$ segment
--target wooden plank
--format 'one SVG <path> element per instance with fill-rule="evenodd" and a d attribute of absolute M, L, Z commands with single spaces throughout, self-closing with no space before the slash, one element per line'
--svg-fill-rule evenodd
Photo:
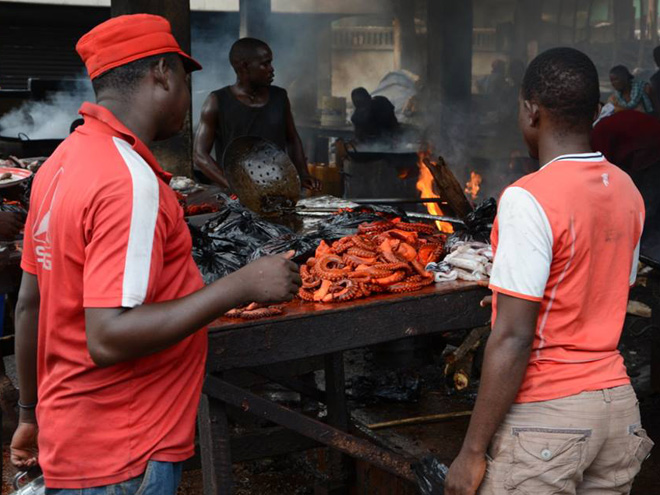
<path fill-rule="evenodd" d="M 343 352 L 336 352 L 325 356 L 325 385 L 327 401 L 327 423 L 336 428 L 343 431 L 349 431 L 349 414 L 346 396 L 345 374 Z M 351 466 L 350 458 L 338 452 L 332 451 L 330 455 L 329 475 L 333 493 L 348 493 L 348 482 Z M 326 489 L 330 487 L 326 483 Z"/>
<path fill-rule="evenodd" d="M 209 354 L 207 364 L 210 371 L 252 367 L 357 348 L 414 336 L 473 328 L 484 325 L 489 321 L 490 311 L 479 306 L 480 300 L 488 294 L 487 290 L 473 284 L 452 290 L 430 288 L 404 297 L 387 296 L 358 304 L 350 304 L 337 308 L 320 308 L 316 311 L 301 307 L 302 303 L 294 303 L 287 316 L 255 322 L 227 324 L 227 330 L 221 332 L 222 326 L 217 326 L 209 334 Z"/>
<path fill-rule="evenodd" d="M 368 441 L 349 434 L 272 402 L 250 392 L 232 385 L 214 376 L 207 376 L 203 392 L 228 404 L 240 407 L 246 412 L 271 421 L 308 437 L 355 458 L 364 460 L 378 466 L 387 471 L 409 480 L 415 480 L 410 467 L 410 459 L 381 448 Z"/>
<path fill-rule="evenodd" d="M 204 495 L 232 495 L 233 486 L 230 440 L 230 434 L 227 419 L 225 403 L 203 394 L 200 401 L 198 416 L 198 422 L 201 462 L 202 462 L 203 490 Z"/>

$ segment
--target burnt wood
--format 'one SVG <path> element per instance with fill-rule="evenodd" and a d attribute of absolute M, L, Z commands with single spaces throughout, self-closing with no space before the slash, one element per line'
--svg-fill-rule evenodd
<path fill-rule="evenodd" d="M 473 209 L 465 195 L 464 190 L 443 158 L 439 157 L 437 162 L 432 162 L 426 159 L 423 162 L 433 176 L 439 189 L 439 193 L 442 199 L 446 200 L 449 206 L 453 211 L 455 215 L 463 220 Z"/>
<path fill-rule="evenodd" d="M 479 302 L 489 292 L 473 283 L 455 282 L 436 286 L 428 287 L 420 291 L 404 295 L 386 295 L 340 305 L 291 303 L 287 305 L 285 315 L 253 322 L 240 322 L 228 319 L 217 320 L 211 327 L 209 335 L 208 371 L 215 372 L 230 369 L 253 367 L 358 348 L 414 336 L 475 328 L 489 322 L 490 310 L 479 307 Z"/>

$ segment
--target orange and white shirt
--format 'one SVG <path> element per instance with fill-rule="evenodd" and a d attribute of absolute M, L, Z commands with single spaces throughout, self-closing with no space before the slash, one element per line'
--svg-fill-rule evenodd
<path fill-rule="evenodd" d="M 506 189 L 501 198 L 491 238 L 495 255 L 490 287 L 494 291 L 493 322 L 496 318 L 498 293 L 541 303 L 531 358 L 516 402 L 535 402 L 575 395 L 585 391 L 609 388 L 630 383 L 622 358 L 617 349 L 625 317 L 630 286 L 635 281 L 640 239 L 644 222 L 644 204 L 640 194 L 627 174 L 607 161 L 600 153 L 561 156 Z"/>
<path fill-rule="evenodd" d="M 168 183 L 171 176 L 163 171 L 148 148 L 105 107 L 85 102 L 80 111 L 86 121 L 61 144 L 36 175 L 31 194 L 31 206 L 26 224 L 22 268 L 38 278 L 40 299 L 37 365 L 39 444 L 39 461 L 49 488 L 80 489 L 118 483 L 142 474 L 148 461 L 179 462 L 194 455 L 195 420 L 205 369 L 207 338 L 205 329 L 158 353 L 105 368 L 96 367 L 88 351 L 85 327 L 85 308 L 128 308 L 182 298 L 203 287 L 203 280 L 191 256 L 192 240 L 180 206 Z"/>

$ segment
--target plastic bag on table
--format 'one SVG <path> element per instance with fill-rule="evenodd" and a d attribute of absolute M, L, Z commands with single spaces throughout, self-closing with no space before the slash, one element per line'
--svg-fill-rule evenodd
<path fill-rule="evenodd" d="M 416 477 L 419 489 L 421 495 L 445 495 L 444 485 L 449 468 L 433 456 L 425 456 L 420 462 L 413 464 L 412 469 Z"/>
<path fill-rule="evenodd" d="M 455 233 L 450 236 L 447 241 L 446 248 L 449 251 L 456 241 L 470 242 L 475 241 L 489 243 L 492 226 L 497 212 L 497 203 L 494 198 L 490 198 L 477 206 L 474 211 L 468 214 L 465 219 L 465 227 L 458 228 Z"/>

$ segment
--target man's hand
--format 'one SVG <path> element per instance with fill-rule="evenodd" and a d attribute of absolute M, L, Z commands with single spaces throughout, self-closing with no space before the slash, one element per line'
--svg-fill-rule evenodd
<path fill-rule="evenodd" d="M 493 296 L 492 295 L 484 297 L 480 302 L 480 306 L 483 308 L 486 308 L 492 306 L 493 298 Z"/>
<path fill-rule="evenodd" d="M 13 436 L 10 448 L 10 455 L 11 463 L 19 470 L 24 471 L 37 465 L 38 461 L 38 427 L 36 423 L 26 422 L 20 422 Z"/>
<path fill-rule="evenodd" d="M 0 212 L 0 239 L 5 240 L 12 240 L 19 234 L 25 222 L 22 214 L 10 212 Z"/>
<path fill-rule="evenodd" d="M 314 191 L 320 191 L 322 184 L 320 180 L 310 175 L 301 177 L 301 183 L 303 188 L 308 189 Z"/>
<path fill-rule="evenodd" d="M 468 454 L 461 452 L 451 465 L 445 484 L 445 495 L 476 495 L 477 491 L 483 480 L 486 470 L 486 460 L 484 455 L 478 455 Z"/>
<path fill-rule="evenodd" d="M 238 273 L 242 276 L 247 286 L 249 300 L 261 303 L 281 302 L 291 300 L 297 292 L 302 282 L 297 265 L 290 260 L 295 253 L 291 251 L 285 255 L 263 257 L 241 269 Z"/>

